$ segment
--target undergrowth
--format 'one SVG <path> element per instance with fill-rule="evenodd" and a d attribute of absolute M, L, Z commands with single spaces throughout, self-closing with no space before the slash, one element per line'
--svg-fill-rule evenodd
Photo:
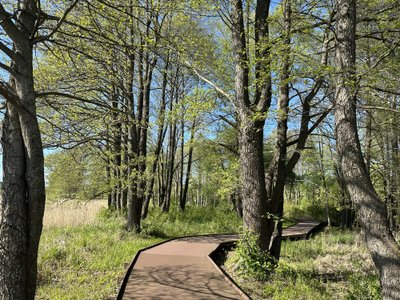
<path fill-rule="evenodd" d="M 226 208 L 207 208 L 190 207 L 184 212 L 173 210 L 167 215 L 154 208 L 143 224 L 143 233 L 135 235 L 124 230 L 125 220 L 106 210 L 102 211 L 92 224 L 84 224 L 72 226 L 54 227 L 45 228 L 42 235 L 39 253 L 39 274 L 37 295 L 36 299 L 91 299 L 104 299 L 115 294 L 126 270 L 126 266 L 140 249 L 173 237 L 185 235 L 234 232 L 238 232 L 240 222 L 233 212 Z"/>
<path fill-rule="evenodd" d="M 282 254 L 280 262 L 274 272 L 266 272 L 266 278 L 243 276 L 236 271 L 234 261 L 238 254 L 231 253 L 226 265 L 227 270 L 236 281 L 255 299 L 274 299 L 278 300 L 319 299 L 376 300 L 380 299 L 379 281 L 370 258 L 357 233 L 330 229 L 309 240 L 291 241 L 285 241 L 282 245 Z"/>
<path fill-rule="evenodd" d="M 253 278 L 257 280 L 266 280 L 274 269 L 276 265 L 276 261 L 266 252 L 262 251 L 258 243 L 257 236 L 249 231 L 245 231 L 241 236 L 241 238 L 238 242 L 235 251 L 235 255 L 231 257 L 231 263 L 236 273 L 243 278 Z"/>

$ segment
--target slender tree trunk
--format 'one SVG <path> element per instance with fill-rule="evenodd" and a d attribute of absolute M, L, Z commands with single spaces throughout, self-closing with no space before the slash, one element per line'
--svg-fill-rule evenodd
<path fill-rule="evenodd" d="M 320 136 L 320 140 L 318 142 L 319 165 L 320 176 L 322 183 L 322 192 L 320 195 L 322 194 L 321 200 L 323 198 L 324 200 L 326 220 L 327 220 L 328 227 L 331 227 L 331 222 L 329 206 L 329 202 L 327 192 L 327 187 L 326 178 L 325 171 L 326 173 L 324 160 L 323 143 L 322 136 Z"/>
<path fill-rule="evenodd" d="M 356 206 L 356 210 L 366 244 L 379 274 L 383 299 L 400 299 L 400 250 L 391 233 L 388 225 L 385 205 L 379 198 L 373 186 L 364 162 L 357 130 L 356 113 L 355 39 L 356 23 L 356 0 L 337 0 L 337 27 L 336 36 L 337 40 L 335 61 L 339 74 L 337 78 L 335 96 L 336 103 L 335 116 L 336 132 L 338 155 L 346 185 L 350 195 Z"/>
<path fill-rule="evenodd" d="M 178 204 L 180 209 L 184 211 L 185 205 L 182 206 L 183 200 L 184 172 L 185 146 L 185 128 L 184 119 L 184 115 L 182 112 L 181 119 L 181 135 L 180 160 L 180 170 L 178 178 L 179 188 L 179 193 L 177 193 L 178 197 Z"/>
<path fill-rule="evenodd" d="M 154 184 L 156 176 L 157 167 L 159 164 L 159 160 L 160 154 L 165 137 L 166 131 L 164 128 L 165 117 L 166 99 L 166 93 L 168 81 L 168 73 L 167 73 L 169 66 L 169 54 L 167 57 L 165 68 L 163 74 L 162 92 L 160 109 L 158 115 L 159 120 L 157 138 L 157 142 L 156 147 L 154 151 L 154 159 L 151 170 L 150 179 L 148 182 L 147 191 L 146 197 L 143 206 L 142 218 L 144 219 L 147 217 L 150 200 L 154 194 Z"/>
<path fill-rule="evenodd" d="M 366 111 L 366 117 L 365 146 L 364 157 L 367 170 L 368 174 L 370 174 L 371 164 L 371 159 L 372 139 L 372 115 L 371 117 L 372 112 L 368 111 Z"/>
<path fill-rule="evenodd" d="M 392 187 L 391 194 L 393 195 L 392 200 L 390 207 L 390 213 L 391 217 L 390 228 L 393 232 L 397 231 L 398 227 L 398 221 L 399 199 L 399 190 L 398 186 L 399 182 L 399 157 L 400 159 L 399 153 L 399 149 L 398 120 L 398 116 L 394 115 L 392 118 L 390 136 L 390 141 L 392 152 L 391 175 Z M 393 96 L 391 109 L 395 110 L 398 108 L 397 101 L 397 97 Z"/>
<path fill-rule="evenodd" d="M 128 171 L 129 159 L 129 126 L 126 121 L 124 125 L 122 144 L 123 158 L 123 162 L 121 165 L 121 187 L 122 191 L 121 198 L 121 207 L 123 211 L 126 211 L 127 207 L 128 197 L 128 188 L 127 184 L 129 177 Z"/>
<path fill-rule="evenodd" d="M 196 120 L 193 120 L 191 130 L 191 134 L 189 142 L 188 159 L 184 185 L 182 195 L 180 199 L 180 206 L 181 210 L 184 210 L 186 206 L 187 201 L 187 197 L 189 185 L 189 182 L 191 174 L 191 170 L 193 154 L 193 145 L 194 141 L 196 124 Z"/>
<path fill-rule="evenodd" d="M 277 125 L 277 141 L 275 153 L 276 153 L 276 168 L 272 162 L 272 172 L 276 173 L 273 185 L 271 206 L 270 210 L 277 219 L 276 224 L 276 228 L 277 234 L 273 240 L 270 250 L 271 255 L 278 261 L 280 257 L 283 225 L 282 223 L 283 215 L 284 193 L 287 174 L 286 168 L 287 146 L 287 137 L 289 105 L 289 82 L 288 82 L 290 74 L 290 45 L 291 41 L 290 37 L 291 25 L 291 4 L 290 0 L 284 0 L 283 2 L 285 34 L 283 60 L 281 75 L 280 91 L 278 103 L 278 109 L 279 109 Z M 273 232 L 269 231 L 269 239 Z M 269 223 L 272 221 L 270 218 Z"/>
<path fill-rule="evenodd" d="M 106 170 L 107 186 L 108 190 L 107 195 L 108 208 L 111 209 L 112 209 L 112 187 L 111 168 L 111 162 L 109 157 L 106 158 Z M 107 142 L 107 147 L 106 145 L 107 151 L 108 149 L 108 140 Z M 108 151 L 107 152 L 107 156 L 108 156 Z"/>
<path fill-rule="evenodd" d="M 165 199 L 163 205 L 163 211 L 165 212 L 169 212 L 171 202 L 171 198 L 173 185 L 173 181 L 175 161 L 176 145 L 176 132 L 177 130 L 176 121 L 172 121 L 174 122 L 170 125 L 169 140 L 169 148 L 167 161 L 166 168 L 166 178 Z"/>

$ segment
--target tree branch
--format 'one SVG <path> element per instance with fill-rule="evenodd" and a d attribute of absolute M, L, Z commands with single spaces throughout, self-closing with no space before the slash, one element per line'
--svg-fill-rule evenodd
<path fill-rule="evenodd" d="M 77 4 L 79 0 L 75 0 L 64 12 L 63 16 L 60 18 L 56 25 L 49 34 L 48 34 L 44 36 L 40 36 L 36 37 L 33 41 L 33 45 L 34 44 L 47 40 L 53 36 L 59 29 L 66 19 L 68 15 Z"/>
<path fill-rule="evenodd" d="M 11 20 L 14 16 L 6 11 L 3 5 L 0 2 L 0 24 L 8 36 L 14 43 L 19 44 L 23 43 L 25 40 L 25 38 L 23 34 L 18 28 Z"/>
<path fill-rule="evenodd" d="M 238 124 L 231 121 L 229 119 L 222 115 L 218 115 L 221 120 L 222 120 L 232 127 L 238 131 L 239 131 Z"/>
<path fill-rule="evenodd" d="M 226 98 L 231 102 L 234 103 L 234 101 L 232 97 L 228 93 L 218 86 L 213 82 L 208 79 L 202 75 L 201 75 L 199 71 L 187 61 L 184 61 L 184 64 L 195 73 L 198 77 L 200 79 L 206 83 L 210 85 L 219 93 Z"/>
<path fill-rule="evenodd" d="M 15 71 L 9 66 L 1 62 L 0 63 L 0 68 L 10 73 L 10 74 L 15 75 Z"/>
<path fill-rule="evenodd" d="M 105 108 L 109 110 L 113 110 L 114 109 L 110 106 L 104 103 L 97 101 L 91 100 L 81 97 L 73 95 L 60 92 L 41 92 L 43 93 L 38 93 L 37 92 L 36 97 L 41 98 L 45 98 L 49 96 L 63 97 L 71 99 L 80 101 L 82 102 L 91 104 L 99 106 Z"/>
<path fill-rule="evenodd" d="M 1 51 L 7 55 L 10 59 L 13 59 L 15 57 L 15 53 L 2 42 L 0 40 L 0 51 Z"/>
<path fill-rule="evenodd" d="M 381 106 L 367 105 L 360 105 L 357 107 L 362 109 L 369 110 L 379 110 L 391 112 L 395 113 L 400 114 L 400 110 L 386 107 Z"/>

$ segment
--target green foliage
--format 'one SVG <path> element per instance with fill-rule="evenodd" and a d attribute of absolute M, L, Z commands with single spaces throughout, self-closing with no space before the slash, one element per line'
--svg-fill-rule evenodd
<path fill-rule="evenodd" d="M 291 219 L 307 219 L 326 220 L 326 212 L 323 201 L 312 201 L 310 198 L 302 198 L 299 203 L 289 202 L 284 203 L 284 209 L 285 217 Z M 339 220 L 340 212 L 337 207 L 337 203 L 329 203 L 329 208 L 331 220 L 338 222 Z"/>
<path fill-rule="evenodd" d="M 257 242 L 257 236 L 251 232 L 246 231 L 241 237 L 235 249 L 235 255 L 232 259 L 232 263 L 234 264 L 237 271 L 240 276 L 245 277 L 253 278 L 259 280 L 267 280 L 270 275 L 273 271 L 276 265 L 276 263 L 272 257 L 266 252 L 261 250 L 260 246 Z"/>
<path fill-rule="evenodd" d="M 54 201 L 66 199 L 73 199 L 90 200 L 95 198 L 101 196 L 108 187 L 106 183 L 104 162 L 99 157 L 92 155 L 88 155 L 83 148 L 79 148 L 72 151 L 60 151 L 50 154 L 45 157 L 45 165 L 47 176 L 47 187 L 46 189 L 47 197 L 50 201 Z"/>
<path fill-rule="evenodd" d="M 368 299 L 381 300 L 379 293 L 379 281 L 371 259 L 362 243 L 361 238 L 357 232 L 345 231 L 334 229 L 329 229 L 308 240 L 288 241 L 283 241 L 281 259 L 278 265 L 267 281 L 256 281 L 252 279 L 242 277 L 240 273 L 233 273 L 234 277 L 247 292 L 251 292 L 252 298 L 256 300 L 263 299 L 295 300 L 302 299 L 310 300 L 319 299 L 350 299 L 355 300 Z M 228 266 L 228 270 L 235 270 L 235 265 Z"/>
<path fill-rule="evenodd" d="M 354 274 L 356 275 L 350 276 L 349 281 L 351 285 L 350 290 L 348 294 L 345 299 L 348 300 L 381 300 L 381 289 L 379 283 L 379 279 L 376 274 L 365 276 L 366 275 Z"/>
<path fill-rule="evenodd" d="M 164 213 L 158 208 L 153 208 L 149 216 L 143 221 L 143 234 L 151 236 L 158 236 L 168 238 L 187 235 L 202 234 L 225 233 L 237 233 L 241 227 L 241 221 L 237 216 L 235 212 L 226 205 L 222 205 L 215 207 L 208 207 L 188 206 L 184 211 L 180 211 L 177 207 L 172 207 L 169 213 Z"/>

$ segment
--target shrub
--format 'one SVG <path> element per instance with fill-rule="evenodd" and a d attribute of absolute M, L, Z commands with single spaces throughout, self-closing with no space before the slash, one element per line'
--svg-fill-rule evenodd
<path fill-rule="evenodd" d="M 259 280 L 267 280 L 269 276 L 273 271 L 276 265 L 276 261 L 266 251 L 262 251 L 257 241 L 257 237 L 254 233 L 247 231 L 242 236 L 238 243 L 236 248 L 235 255 L 233 258 L 233 263 L 236 269 L 240 276 L 253 278 Z"/>

